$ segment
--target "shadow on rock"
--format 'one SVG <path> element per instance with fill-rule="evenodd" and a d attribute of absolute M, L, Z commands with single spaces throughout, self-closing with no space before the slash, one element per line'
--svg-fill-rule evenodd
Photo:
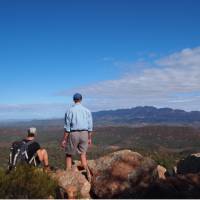
<path fill-rule="evenodd" d="M 195 173 L 199 173 L 200 171 L 200 153 L 196 153 L 198 154 L 192 154 L 187 157 L 186 158 L 179 161 L 177 165 L 177 173 L 180 174 Z"/>

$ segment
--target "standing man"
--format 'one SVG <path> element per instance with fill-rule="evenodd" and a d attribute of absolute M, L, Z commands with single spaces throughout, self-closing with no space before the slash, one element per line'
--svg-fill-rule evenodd
<path fill-rule="evenodd" d="M 82 95 L 78 93 L 75 93 L 73 97 L 74 105 L 66 112 L 65 116 L 64 135 L 61 145 L 65 149 L 66 157 L 66 169 L 71 169 L 72 167 L 72 156 L 76 154 L 76 153 L 80 154 L 80 156 L 81 162 L 87 173 L 87 177 L 90 182 L 91 180 L 91 176 L 87 163 L 86 154 L 88 147 L 88 143 L 90 146 L 91 142 L 91 137 L 93 128 L 93 124 L 91 112 L 88 109 L 81 105 L 82 99 Z"/>

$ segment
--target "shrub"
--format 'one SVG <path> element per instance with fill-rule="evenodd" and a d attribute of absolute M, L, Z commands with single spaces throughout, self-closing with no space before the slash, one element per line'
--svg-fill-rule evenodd
<path fill-rule="evenodd" d="M 0 197 L 1 199 L 6 198 L 19 199 L 42 199 L 47 198 L 51 196 L 55 197 L 57 188 L 57 183 L 53 180 L 45 173 L 38 168 L 31 167 L 26 165 L 22 165 L 24 166 L 18 166 L 17 169 L 12 171 L 8 174 L 7 174 L 2 170 L 0 170 Z"/>

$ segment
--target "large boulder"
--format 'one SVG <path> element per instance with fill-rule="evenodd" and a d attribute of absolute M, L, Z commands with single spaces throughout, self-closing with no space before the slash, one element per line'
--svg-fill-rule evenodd
<path fill-rule="evenodd" d="M 200 153 L 195 153 L 197 154 L 192 154 L 190 155 L 184 159 L 180 160 L 177 164 L 177 173 L 179 174 L 196 173 L 200 173 Z"/>
<path fill-rule="evenodd" d="M 90 192 L 91 186 L 90 184 L 82 173 L 75 168 L 71 169 L 73 170 L 66 170 L 68 171 L 62 170 L 58 170 L 50 176 L 57 180 L 59 186 L 62 190 L 63 192 L 67 194 L 67 198 L 71 199 L 76 198 L 90 198 Z M 61 195 L 61 198 L 64 198 L 64 195 Z"/>
<path fill-rule="evenodd" d="M 138 153 L 128 150 L 122 150 L 89 162 L 89 166 L 93 175 L 92 186 L 92 190 L 94 197 L 99 198 L 132 198 L 137 197 L 137 194 L 141 194 L 143 188 L 147 188 L 152 182 L 158 178 L 157 166 L 155 162 L 149 158 L 144 157 Z"/>

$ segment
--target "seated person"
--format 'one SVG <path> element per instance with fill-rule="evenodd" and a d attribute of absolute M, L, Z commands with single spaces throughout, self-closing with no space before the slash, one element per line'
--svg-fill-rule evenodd
<path fill-rule="evenodd" d="M 36 128 L 32 128 L 34 127 L 28 129 L 27 137 L 21 141 L 19 142 L 14 142 L 12 145 L 10 152 L 9 168 L 11 168 L 11 169 L 16 166 L 17 162 L 21 161 L 25 161 L 29 164 L 33 164 L 36 166 L 37 166 L 41 163 L 43 164 L 45 172 L 47 170 L 48 172 L 49 168 L 48 155 L 46 149 L 40 147 L 39 143 L 35 141 L 35 136 L 36 138 L 37 134 Z"/>
<path fill-rule="evenodd" d="M 48 159 L 48 155 L 46 149 L 40 147 L 39 143 L 35 141 L 35 136 L 36 138 L 37 134 L 36 128 L 29 128 L 28 130 L 28 134 L 26 138 L 26 139 L 22 140 L 25 141 L 27 144 L 27 142 L 32 141 L 33 141 L 28 147 L 28 157 L 31 159 L 34 155 L 35 153 L 36 155 L 36 160 L 37 164 L 43 163 L 44 167 L 48 167 L 49 165 Z"/>

